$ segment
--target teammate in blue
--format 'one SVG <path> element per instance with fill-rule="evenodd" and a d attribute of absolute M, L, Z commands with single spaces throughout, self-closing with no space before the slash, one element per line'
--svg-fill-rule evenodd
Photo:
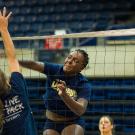
<path fill-rule="evenodd" d="M 88 102 L 90 98 L 91 91 L 91 87 L 87 79 L 80 72 L 85 68 L 88 63 L 89 60 L 88 55 L 84 50 L 78 49 L 69 54 L 65 61 L 63 65 L 59 64 L 45 62 L 45 63 L 36 62 L 32 61 L 19 61 L 20 65 L 24 67 L 38 71 L 45 74 L 47 76 L 46 85 L 46 91 L 44 95 L 43 95 L 46 111 L 46 117 L 47 119 L 45 124 L 44 129 L 43 135 L 84 135 L 85 127 L 85 122 L 83 118 L 81 117 L 85 112 L 87 108 Z"/>
<path fill-rule="evenodd" d="M 12 40 L 8 31 L 8 21 L 11 15 L 11 12 L 7 14 L 6 8 L 5 8 L 1 11 L 0 12 L 0 31 L 3 41 L 7 58 L 8 62 L 9 69 L 11 73 L 11 76 L 9 82 L 8 80 L 3 72 L 0 69 L 0 100 L 2 101 L 4 109 L 4 121 L 2 135 L 37 135 L 37 131 L 36 130 L 32 113 L 31 109 L 29 105 L 27 89 L 26 83 L 24 79 L 22 74 L 20 73 L 20 69 L 18 61 L 15 54 L 14 44 L 13 44 Z"/>

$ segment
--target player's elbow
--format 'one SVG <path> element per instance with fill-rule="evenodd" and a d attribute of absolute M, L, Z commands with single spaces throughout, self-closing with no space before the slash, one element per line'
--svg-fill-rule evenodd
<path fill-rule="evenodd" d="M 88 101 L 83 99 L 79 99 L 78 101 L 80 105 L 78 106 L 80 106 L 78 110 L 77 111 L 77 115 L 79 116 L 83 115 L 86 111 L 88 103 Z"/>
<path fill-rule="evenodd" d="M 86 110 L 83 106 L 82 108 L 78 110 L 76 114 L 79 116 L 82 116 L 85 112 Z"/>

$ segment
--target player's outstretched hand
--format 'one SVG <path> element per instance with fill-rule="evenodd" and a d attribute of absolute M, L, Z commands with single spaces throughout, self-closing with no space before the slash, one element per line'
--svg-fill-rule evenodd
<path fill-rule="evenodd" d="M 12 13 L 13 12 L 9 12 L 7 15 L 7 11 L 5 7 L 4 7 L 2 11 L 0 9 L 0 32 L 8 28 L 8 21 Z"/>

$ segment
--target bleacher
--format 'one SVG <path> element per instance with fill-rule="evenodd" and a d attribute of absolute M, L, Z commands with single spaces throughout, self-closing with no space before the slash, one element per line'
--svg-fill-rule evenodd
<path fill-rule="evenodd" d="M 126 25 L 127 19 L 130 21 L 134 15 L 134 10 L 133 6 L 135 1 L 131 0 L 131 2 L 129 2 L 125 0 L 119 1 L 115 0 L 107 1 L 103 0 L 95 2 L 94 0 L 52 0 L 54 1 L 46 0 L 35 0 L 31 1 L 23 0 L 20 1 L 16 0 L 12 0 L 8 1 L 2 1 L 0 7 L 6 6 L 7 8 L 13 12 L 13 16 L 11 18 L 10 31 L 13 37 L 14 36 L 20 36 L 39 35 L 43 34 L 48 35 L 53 34 L 51 31 L 57 29 L 70 29 L 71 33 L 72 32 L 94 31 L 105 30 L 115 25 L 122 20 L 126 28 Z M 128 24 L 134 24 L 133 20 Z M 44 31 L 45 32 L 40 33 L 43 29 Z M 48 28 L 50 31 L 47 31 Z M 123 19 L 125 16 L 125 20 Z"/>

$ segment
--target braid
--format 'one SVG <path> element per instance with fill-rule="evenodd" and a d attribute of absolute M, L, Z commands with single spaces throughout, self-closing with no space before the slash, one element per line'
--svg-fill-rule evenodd
<path fill-rule="evenodd" d="M 86 67 L 89 61 L 89 57 L 86 51 L 85 51 L 81 49 L 76 49 L 78 50 L 74 50 L 80 53 L 84 56 L 84 67 Z"/>

